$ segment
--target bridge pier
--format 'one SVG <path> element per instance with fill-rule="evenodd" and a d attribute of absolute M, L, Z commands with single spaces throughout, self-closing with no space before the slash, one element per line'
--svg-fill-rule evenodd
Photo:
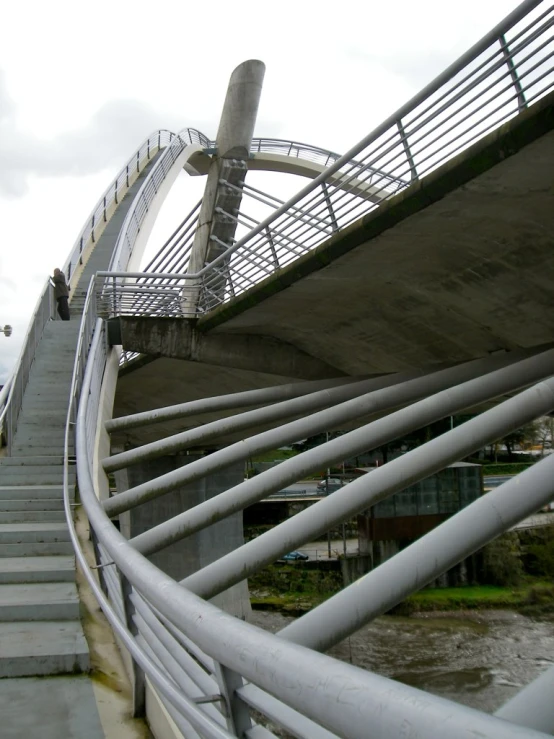
<path fill-rule="evenodd" d="M 244 477 L 244 463 L 237 462 L 204 478 L 185 485 L 163 496 L 127 511 L 119 516 L 121 532 L 130 539 L 242 482 Z M 210 564 L 226 554 L 238 548 L 244 543 L 243 534 L 242 511 L 215 523 L 211 526 L 148 556 L 149 560 L 167 574 L 178 581 Z M 119 493 L 191 463 L 210 453 L 203 451 L 165 456 L 152 460 L 139 463 L 115 473 L 116 485 Z M 214 597 L 211 602 L 232 615 L 245 620 L 249 620 L 251 609 L 247 581 L 244 580 Z"/>

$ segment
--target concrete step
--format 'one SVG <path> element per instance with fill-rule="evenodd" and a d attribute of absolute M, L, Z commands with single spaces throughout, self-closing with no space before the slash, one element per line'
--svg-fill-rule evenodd
<path fill-rule="evenodd" d="M 42 466 L 63 465 L 63 456 L 58 454 L 47 456 L 42 455 L 34 456 L 13 456 L 0 458 L 0 469 L 4 466 Z"/>
<path fill-rule="evenodd" d="M 54 453 L 59 453 L 62 448 L 63 450 L 63 445 L 60 443 L 53 445 L 31 445 L 21 442 L 21 444 L 14 442 L 12 449 L 13 453 L 20 455 L 24 455 L 25 453 L 42 454 L 46 455 Z M 68 449 L 70 456 L 74 456 L 74 446 L 70 445 Z"/>
<path fill-rule="evenodd" d="M 6 544 L 0 543 L 0 559 L 3 558 L 47 556 L 72 555 L 74 551 L 71 541 L 57 541 L 55 542 L 32 542 L 14 543 Z"/>
<path fill-rule="evenodd" d="M 10 558 L 0 558 L 0 584 L 48 582 L 75 582 L 75 558 L 68 555 L 59 556 L 16 557 Z"/>
<path fill-rule="evenodd" d="M 62 500 L 63 496 L 63 487 L 61 484 L 47 485 L 22 485 L 0 485 L 0 501 L 27 500 Z M 70 492 L 70 498 L 74 497 L 72 489 Z"/>
<path fill-rule="evenodd" d="M 70 541 L 69 531 L 67 525 L 65 522 L 41 523 L 4 523 L 0 524 L 0 545 L 7 544 L 42 543 L 65 542 Z"/>
<path fill-rule="evenodd" d="M 63 501 L 60 494 L 60 499 L 18 499 L 18 498 L 6 500 L 0 499 L 0 513 L 17 512 L 64 512 Z"/>
<path fill-rule="evenodd" d="M 0 486 L 4 487 L 9 486 L 28 485 L 59 485 L 63 484 L 63 468 L 54 466 L 41 466 L 19 467 L 6 467 L 0 468 Z M 76 479 L 75 472 L 71 471 L 69 474 L 69 484 L 74 484 Z"/>
<path fill-rule="evenodd" d="M 0 524 L 7 523 L 24 523 L 65 522 L 65 512 L 62 510 L 24 510 L 4 511 L 0 509 Z"/>
<path fill-rule="evenodd" d="M 54 583 L 44 583 L 0 584 L 0 622 L 28 621 L 79 620 L 79 601 L 75 583 L 61 582 Z"/>
<path fill-rule="evenodd" d="M 90 670 L 90 664 L 88 647 L 79 621 L 63 620 L 53 620 L 40 622 L 35 621 L 10 623 L 0 623 L 0 641 L 2 648 L 0 655 L 0 678 L 4 678 L 84 672 Z M 37 682 L 33 699 L 30 704 L 22 707 L 27 710 L 36 711 L 36 698 L 45 687 L 43 683 Z M 30 733 L 16 734 L 10 736 L 32 737 Z M 75 707 L 68 706 L 67 711 L 72 712 Z M 85 736 L 77 732 L 75 736 Z"/>

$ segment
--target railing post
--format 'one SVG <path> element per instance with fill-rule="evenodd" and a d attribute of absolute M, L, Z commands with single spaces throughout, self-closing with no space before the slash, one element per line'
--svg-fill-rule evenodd
<path fill-rule="evenodd" d="M 327 183 L 323 182 L 322 181 L 321 185 L 324 198 L 329 212 L 331 223 L 331 227 L 334 233 L 339 230 L 338 222 L 337 222 L 332 203 L 330 196 L 329 196 Z"/>
<path fill-rule="evenodd" d="M 411 152 L 403 125 L 399 118 L 397 121 L 397 127 L 400 137 L 405 154 L 410 168 L 410 177 L 412 181 L 418 178 L 417 170 Z"/>
<path fill-rule="evenodd" d="M 104 222 L 107 222 L 106 209 L 107 200 L 106 202 L 106 196 L 104 196 L 103 201 L 103 218 Z"/>
<path fill-rule="evenodd" d="M 522 110 L 526 108 L 527 104 L 522 86 L 512 57 L 504 35 L 500 35 L 499 41 L 503 56 L 509 71 L 512 82 L 517 94 L 518 106 L 518 110 Z"/>
<path fill-rule="evenodd" d="M 276 269 L 280 269 L 280 265 L 275 247 L 271 230 L 269 227 L 265 229 L 269 246 L 271 251 L 274 263 Z"/>
<path fill-rule="evenodd" d="M 215 675 L 221 694 L 225 700 L 228 711 L 227 720 L 227 726 L 228 730 L 238 737 L 246 736 L 248 731 L 252 729 L 252 724 L 249 711 L 246 705 L 237 695 L 237 690 L 243 686 L 243 679 L 239 674 L 219 663 L 214 662 Z"/>
<path fill-rule="evenodd" d="M 146 685 L 145 674 L 138 664 L 132 658 L 132 670 L 133 674 L 129 676 L 131 680 L 132 696 L 132 714 L 134 718 L 141 717 L 145 715 L 145 697 Z M 125 576 L 120 575 L 123 600 L 123 607 L 128 629 L 136 638 L 138 631 L 134 618 L 135 608 L 131 596 L 133 590 L 132 586 Z"/>
<path fill-rule="evenodd" d="M 118 178 L 116 178 L 114 185 L 114 200 L 117 206 L 118 202 Z"/>
<path fill-rule="evenodd" d="M 136 170 L 138 174 L 140 171 L 139 162 L 140 164 L 140 151 L 137 151 L 136 160 L 137 158 L 136 165 Z"/>
<path fill-rule="evenodd" d="M 93 243 L 95 243 L 94 227 L 95 225 L 95 216 L 93 213 L 91 221 L 91 238 Z"/>
<path fill-rule="evenodd" d="M 127 163 L 126 168 L 126 183 L 127 189 L 129 186 L 129 166 Z"/>

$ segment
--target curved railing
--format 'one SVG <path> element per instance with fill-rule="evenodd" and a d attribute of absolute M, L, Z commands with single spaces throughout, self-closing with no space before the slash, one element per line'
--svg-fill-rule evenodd
<path fill-rule="evenodd" d="M 142 555 L 113 525 L 94 489 L 96 434 L 102 424 L 100 395 L 109 353 L 103 322 L 96 319 L 95 290 L 92 283 L 87 296 L 77 353 L 66 430 L 65 453 L 64 500 L 71 537 L 80 566 L 110 624 L 139 667 L 146 674 L 183 736 L 189 735 L 188 723 L 201 737 L 273 737 L 281 735 L 266 727 L 275 725 L 297 737 L 308 739 L 357 738 L 370 735 L 401 739 L 407 726 L 417 727 L 417 735 L 432 739 L 466 739 L 468 732 L 491 738 L 518 739 L 547 736 L 338 661 L 287 639 L 263 631 L 221 611 L 162 572 Z M 68 483 L 70 432 L 77 408 L 76 454 L 80 496 L 96 541 L 99 558 L 93 571 L 87 561 L 73 525 Z M 552 352 L 528 361 L 537 377 L 548 372 Z M 458 429 L 451 433 L 478 443 L 474 431 Z M 497 526 L 499 517 L 496 502 L 484 505 Z M 519 413 L 530 413 L 527 396 L 517 400 Z M 492 392 L 497 392 L 498 380 L 491 378 Z M 517 485 L 513 497 L 523 505 Z M 250 714 L 252 709 L 259 725 L 255 726 Z M 551 473 L 544 471 L 551 490 Z M 552 402 L 552 393 L 539 402 Z M 460 398 L 467 398 L 466 391 L 460 388 Z M 511 512 L 505 519 L 523 514 Z M 489 426 L 485 433 L 496 433 Z M 472 505 L 480 507 L 482 498 Z M 534 389 L 526 392 L 535 397 Z"/>
<path fill-rule="evenodd" d="M 6 387 L 10 387 L 8 393 L 4 394 L 3 407 L 0 405 L 0 436 L 10 452 L 24 396 L 37 346 L 42 337 L 44 328 L 48 321 L 54 318 L 55 310 L 52 287 L 48 278 L 30 320 L 26 335 L 17 361 Z"/>
<path fill-rule="evenodd" d="M 152 134 L 143 142 L 121 170 L 100 198 L 90 214 L 76 240 L 63 268 L 66 278 L 70 282 L 76 267 L 83 262 L 88 247 L 96 241 L 115 208 L 136 177 L 159 149 L 164 148 L 176 135 L 171 131 L 160 129 Z"/>
<path fill-rule="evenodd" d="M 303 254 L 315 248 L 329 238 L 329 233 L 315 224 L 314 219 L 332 217 L 334 230 L 341 230 L 373 209 L 404 187 L 406 182 L 419 180 L 548 93 L 554 88 L 553 40 L 554 9 L 551 4 L 532 0 L 523 3 L 455 63 L 348 152 L 334 161 L 325 171 L 263 221 L 252 229 L 202 273 L 203 287 L 203 313 L 245 291 L 267 276 L 289 264 Z M 310 219 L 299 217 L 301 213 L 310 214 Z M 372 199 L 363 196 L 372 192 Z M 226 289 L 220 290 L 223 279 Z"/>
<path fill-rule="evenodd" d="M 167 300 L 166 288 L 169 284 L 175 293 L 183 291 L 186 315 L 203 314 L 249 289 L 311 250 L 415 181 L 419 180 L 554 89 L 553 40 L 554 9 L 534 0 L 523 3 L 500 24 L 420 93 L 343 156 L 309 145 L 275 139 L 254 139 L 252 152 L 276 153 L 329 166 L 294 197 L 278 207 L 211 263 L 195 274 L 186 273 L 188 257 L 178 263 L 179 273 L 156 269 L 127 278 L 136 280 L 142 291 L 139 302 L 141 313 L 148 313 L 150 303 L 154 314 L 180 315 L 179 299 Z M 111 302 L 113 310 L 134 311 L 139 309 L 129 298 L 131 288 L 127 285 L 127 295 Z M 194 233 L 193 223 L 180 256 L 190 250 Z M 112 286 L 115 297 L 121 277 L 114 276 Z M 191 294 L 200 296 L 199 300 L 185 300 L 191 284 Z M 241 214 L 227 214 L 244 224 Z"/>

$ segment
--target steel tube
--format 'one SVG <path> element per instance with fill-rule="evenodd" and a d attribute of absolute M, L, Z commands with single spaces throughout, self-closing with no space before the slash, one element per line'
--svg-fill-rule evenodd
<path fill-rule="evenodd" d="M 372 674 L 278 638 L 228 615 L 198 598 L 167 576 L 133 549 L 116 529 L 103 511 L 93 489 L 87 453 L 86 420 L 90 397 L 93 363 L 89 361 L 84 380 L 78 419 L 77 454 L 81 498 L 91 525 L 96 535 L 126 577 L 180 629 L 214 659 L 323 725 L 345 739 L 355 739 L 373 732 L 391 739 L 405 737 L 405 726 L 417 726 L 420 734 L 428 739 L 467 739 L 469 730 L 493 739 L 529 739 L 543 735 Z M 126 636 L 129 644 L 141 665 L 157 678 L 172 701 L 189 710 L 190 703 L 182 696 L 176 696 L 170 684 L 164 683 L 156 670 Z M 200 729 L 209 737 L 229 736 L 211 722 Z M 349 701 L 341 701 L 341 711 L 336 711 L 336 701 L 347 692 Z M 186 716 L 198 722 L 200 718 L 196 709 Z M 321 675 L 333 674 L 333 681 L 321 680 Z M 127 631 L 119 628 L 117 632 L 127 636 Z M 297 684 L 303 684 L 303 691 L 298 691 Z"/>
<path fill-rule="evenodd" d="M 64 506 L 70 537 L 76 556 L 77 561 L 93 593 L 112 627 L 139 666 L 147 673 L 152 683 L 172 706 L 172 715 L 183 716 L 196 728 L 209 739 L 232 739 L 229 733 L 205 716 L 194 703 L 177 691 L 168 679 L 146 656 L 138 647 L 131 633 L 123 626 L 90 570 L 75 530 L 69 497 L 68 472 L 68 449 L 70 422 L 72 410 L 71 404 L 68 410 L 64 447 Z M 78 416 L 78 430 L 76 442 L 77 454 L 81 461 L 77 462 L 82 499 L 89 495 L 89 510 L 96 508 L 101 510 L 94 491 L 88 463 L 87 449 L 88 447 L 86 410 L 94 366 L 92 361 L 87 364 L 82 390 L 83 400 Z M 93 358 L 100 345 L 102 334 L 102 322 L 98 318 L 89 356 Z M 76 361 L 72 382 L 72 391 L 77 383 L 78 369 Z M 103 522 L 116 531 L 108 518 L 104 517 Z M 83 339 L 82 333 L 78 340 L 80 346 Z M 106 551 L 111 555 L 110 547 L 105 546 Z M 71 391 L 70 397 L 74 397 L 75 393 Z M 87 301 L 91 298 L 89 290 Z"/>
<path fill-rule="evenodd" d="M 335 525 L 343 522 L 394 493 L 438 471 L 498 438 L 549 411 L 554 405 L 550 406 L 551 396 L 550 388 L 554 380 L 548 380 L 530 389 L 418 448 L 360 478 L 341 489 L 340 495 L 333 495 L 319 502 L 183 580 L 182 585 L 203 597 L 210 598 L 275 560 L 281 555 L 328 531 Z"/>
<path fill-rule="evenodd" d="M 181 669 L 195 685 L 197 690 L 206 695 L 218 692 L 219 688 L 214 677 L 207 674 L 199 665 L 194 658 L 189 655 L 184 648 L 158 619 L 154 614 L 148 604 L 135 591 L 131 596 L 131 601 L 143 620 L 154 634 L 160 643 L 179 665 Z"/>
<path fill-rule="evenodd" d="M 552 699 L 552 690 L 554 682 L 554 670 L 552 666 L 515 695 L 496 711 L 494 715 L 514 723 L 550 735 L 554 732 L 554 703 Z"/>
<path fill-rule="evenodd" d="M 209 693 L 202 693 L 198 686 L 185 671 L 174 654 L 170 652 L 159 638 L 158 634 L 153 630 L 141 614 L 137 612 L 134 616 L 135 622 L 144 643 L 162 667 L 181 690 L 194 701 L 196 698 L 219 693 L 217 683 Z M 222 726 L 226 726 L 226 720 L 221 711 L 212 703 L 198 704 L 201 710 Z"/>
<path fill-rule="evenodd" d="M 540 379 L 549 373 L 554 355 L 554 350 L 520 364 L 491 373 L 488 377 L 475 379 L 444 391 L 360 428 L 288 460 L 275 467 L 220 494 L 156 526 L 132 539 L 132 544 L 144 554 L 151 554 L 262 499 L 312 472 L 382 445 L 410 431 L 421 427 L 514 388 L 514 381 L 523 384 Z M 286 549 L 278 555 L 286 553 Z"/>
<path fill-rule="evenodd" d="M 104 501 L 105 510 L 114 515 L 177 488 L 186 482 L 190 482 L 247 457 L 340 425 L 349 421 L 404 405 L 436 391 L 475 377 L 492 368 L 513 363 L 520 355 L 491 357 L 484 360 L 478 360 L 376 391 L 344 402 L 330 409 L 322 411 L 254 436 L 213 453 L 209 456 L 135 487 Z M 375 381 L 387 384 L 387 378 Z M 397 381 L 406 375 L 395 375 Z M 336 393 L 336 389 L 328 392 Z"/>
<path fill-rule="evenodd" d="M 554 497 L 554 457 L 550 456 L 477 500 L 350 586 L 280 632 L 282 637 L 311 648 L 324 651 L 398 603 L 526 517 L 534 513 Z M 531 402 L 540 415 L 554 409 L 554 380 L 550 380 L 528 392 L 526 401 Z M 508 422 L 511 428 L 519 427 L 510 418 Z"/>
<path fill-rule="evenodd" d="M 339 739 L 339 737 L 277 699 L 248 682 L 236 691 L 239 697 L 247 704 L 267 717 L 276 724 L 284 729 L 295 737 L 300 737 L 304 739 Z"/>
<path fill-rule="evenodd" d="M 248 429 L 259 425 L 286 419 L 301 414 L 305 414 L 342 403 L 358 397 L 363 393 L 374 392 L 406 378 L 405 374 L 385 376 L 381 378 L 343 384 L 279 402 L 271 405 L 214 421 L 200 426 L 107 458 L 102 462 L 105 472 L 111 472 L 126 467 L 134 463 L 142 462 L 212 440 L 229 433 Z M 295 438 L 303 438 L 301 434 Z"/>

